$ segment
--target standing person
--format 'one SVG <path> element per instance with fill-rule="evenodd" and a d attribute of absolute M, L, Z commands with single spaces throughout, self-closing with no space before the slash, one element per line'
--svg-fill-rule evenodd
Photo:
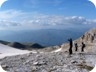
<path fill-rule="evenodd" d="M 81 52 L 84 52 L 84 48 L 87 46 L 82 42 L 82 47 Z"/>
<path fill-rule="evenodd" d="M 75 43 L 75 51 L 78 51 L 78 45 L 79 44 Z"/>
<path fill-rule="evenodd" d="M 68 39 L 70 47 L 69 50 L 69 54 L 70 56 L 73 52 L 72 53 L 73 42 L 71 37 L 70 39 Z"/>

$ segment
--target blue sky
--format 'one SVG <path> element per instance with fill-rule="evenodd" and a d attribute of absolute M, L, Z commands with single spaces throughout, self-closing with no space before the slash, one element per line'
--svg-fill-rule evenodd
<path fill-rule="evenodd" d="M 81 16 L 91 19 L 89 18 L 95 19 L 96 17 L 96 10 L 93 4 L 87 0 L 7 0 L 9 1 L 5 2 L 0 10 L 0 11 L 4 10 L 8 10 L 12 9 L 26 12 L 35 12 L 43 14 L 52 15 L 57 15 L 72 16 Z"/>
<path fill-rule="evenodd" d="M 0 26 L 4 26 L 3 27 L 7 25 L 10 26 L 12 25 L 13 26 L 19 25 L 20 27 L 20 24 L 23 24 L 21 23 L 18 23 L 22 20 L 23 23 L 31 24 L 33 25 L 33 22 L 36 26 L 38 24 L 39 28 L 41 25 L 37 22 L 42 23 L 45 27 L 47 22 L 51 21 L 49 20 L 54 20 L 51 23 L 54 23 L 52 24 L 57 25 L 57 23 L 58 23 L 59 23 L 60 26 L 63 22 L 62 21 L 68 22 L 65 24 L 72 24 L 69 22 L 73 22 L 74 24 L 73 19 L 75 20 L 77 18 L 78 20 L 76 21 L 82 21 L 80 22 L 87 23 L 92 22 L 94 25 L 96 21 L 95 18 L 96 20 L 96 9 L 94 5 L 90 2 L 87 0 L 8 0 L 8 1 L 4 3 L 0 9 L 0 18 L 1 22 L 5 23 L 5 25 L 0 24 L 2 25 Z M 70 21 L 66 21 L 66 19 L 72 20 Z M 57 19 L 58 22 L 57 22 L 54 19 Z M 93 21 L 91 21 L 87 19 L 91 19 Z M 41 21 L 44 19 L 46 21 Z M 49 22 L 49 24 L 47 24 L 48 25 L 50 24 Z M 7 24 L 6 23 L 7 21 Z"/>

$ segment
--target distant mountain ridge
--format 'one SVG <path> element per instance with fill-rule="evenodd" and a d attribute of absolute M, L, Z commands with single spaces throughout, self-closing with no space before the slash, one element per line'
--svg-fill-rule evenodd
<path fill-rule="evenodd" d="M 44 48 L 44 46 L 39 45 L 41 44 L 35 43 L 25 43 L 13 42 L 9 42 L 1 40 L 0 39 L 0 43 L 6 45 L 16 48 L 24 50 L 35 48 L 35 49 L 38 48 Z"/>

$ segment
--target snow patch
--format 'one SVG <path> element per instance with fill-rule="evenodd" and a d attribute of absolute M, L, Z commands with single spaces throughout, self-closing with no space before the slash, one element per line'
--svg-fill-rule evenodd
<path fill-rule="evenodd" d="M 0 64 L 0 72 L 8 72 L 4 70 L 3 69 Z"/>
<path fill-rule="evenodd" d="M 34 54 L 39 52 L 34 50 L 33 51 L 23 50 L 18 49 L 11 47 L 10 47 L 6 45 L 0 44 L 0 59 L 6 57 L 6 56 L 10 56 L 21 55 L 29 53 L 34 53 Z M 40 52 L 38 53 L 42 53 L 44 52 Z"/>
<path fill-rule="evenodd" d="M 10 47 L 6 45 L 0 44 L 0 58 L 3 58 L 7 56 L 12 56 L 17 55 L 30 53 L 30 51 L 25 50 L 21 50 L 11 47 Z"/>
<path fill-rule="evenodd" d="M 59 52 L 63 49 L 61 48 L 58 49 L 51 52 Z"/>

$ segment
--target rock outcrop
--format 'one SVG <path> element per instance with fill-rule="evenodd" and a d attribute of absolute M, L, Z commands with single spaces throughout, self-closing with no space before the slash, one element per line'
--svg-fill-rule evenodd
<path fill-rule="evenodd" d="M 90 44 L 94 43 L 92 44 L 96 43 L 96 29 L 93 29 L 87 32 L 78 39 L 76 40 L 79 42 L 85 42 L 86 44 L 90 43 L 88 44 L 92 43 Z"/>

